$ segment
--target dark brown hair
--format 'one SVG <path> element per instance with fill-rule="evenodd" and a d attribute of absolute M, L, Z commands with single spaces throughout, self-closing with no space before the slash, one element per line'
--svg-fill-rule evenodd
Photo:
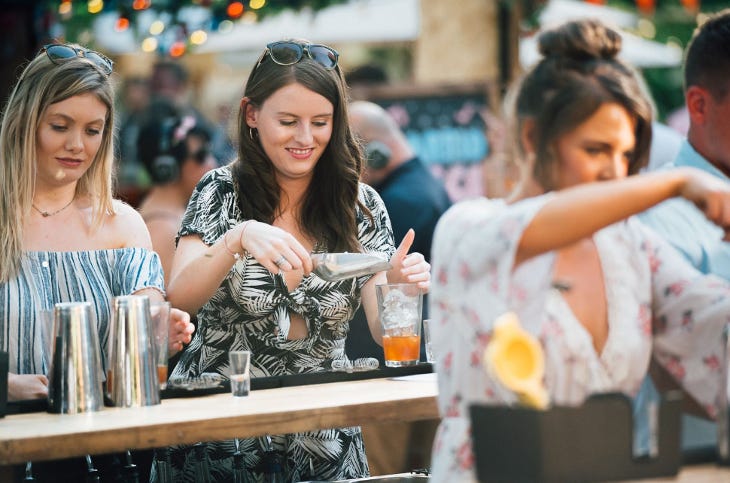
<path fill-rule="evenodd" d="M 521 132 L 525 119 L 532 119 L 534 123 L 531 140 L 536 150 L 532 176 L 547 190 L 554 189 L 556 164 L 555 143 L 563 135 L 573 130 L 590 117 L 605 103 L 616 103 L 624 107 L 635 122 L 636 145 L 629 163 L 629 174 L 635 174 L 644 166 L 648 158 L 651 139 L 652 108 L 644 94 L 634 71 L 616 58 L 621 48 L 621 37 L 617 32 L 596 20 L 577 20 L 543 32 L 538 39 L 539 49 L 544 58 L 528 72 L 517 86 L 513 115 L 517 121 L 514 126 L 517 133 Z M 522 148 L 517 134 L 518 150 L 523 155 Z"/>
<path fill-rule="evenodd" d="M 725 9 L 711 16 L 699 27 L 695 31 L 687 49 L 684 74 L 685 88 L 694 85 L 702 87 L 708 90 L 716 101 L 720 101 L 724 99 L 730 85 L 730 9 Z"/>
<path fill-rule="evenodd" d="M 358 199 L 359 181 L 362 165 L 361 151 L 351 132 L 348 122 L 346 84 L 339 67 L 329 70 L 306 56 L 296 63 L 288 66 L 277 65 L 266 52 L 252 71 L 246 84 L 244 95 L 253 106 L 259 107 L 280 88 L 296 83 L 321 95 L 331 102 L 334 108 L 331 139 L 316 165 L 310 185 L 304 199 L 299 222 L 302 231 L 317 240 L 324 241 L 328 251 L 360 251 L 356 215 L 356 206 L 369 216 L 369 211 Z M 239 145 L 238 159 L 231 165 L 237 192 L 238 204 L 244 218 L 270 223 L 274 220 L 280 199 L 280 190 L 276 181 L 274 167 L 262 148 L 255 130 L 250 130 L 246 122 L 245 104 L 239 111 L 238 125 Z"/>

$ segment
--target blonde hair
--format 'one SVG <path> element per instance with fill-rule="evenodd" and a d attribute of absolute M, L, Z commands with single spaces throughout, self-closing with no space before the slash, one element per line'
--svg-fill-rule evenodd
<path fill-rule="evenodd" d="M 112 198 L 113 193 L 114 115 L 113 90 L 108 75 L 92 62 L 82 57 L 67 59 L 58 64 L 53 63 L 43 51 L 26 66 L 7 101 L 0 129 L 0 210 L 0 270 L 0 282 L 5 282 L 15 275 L 19 267 L 23 249 L 23 228 L 25 219 L 30 214 L 35 186 L 37 152 L 36 148 L 37 132 L 41 119 L 49 106 L 75 96 L 90 93 L 95 95 L 108 109 L 100 147 L 91 165 L 77 183 L 76 196 L 88 196 L 92 202 L 93 229 L 100 227 L 106 214 L 114 214 Z"/>

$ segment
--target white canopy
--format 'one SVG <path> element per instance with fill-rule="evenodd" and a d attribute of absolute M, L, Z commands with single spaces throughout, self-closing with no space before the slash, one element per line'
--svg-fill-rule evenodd
<path fill-rule="evenodd" d="M 383 42 L 415 40 L 418 36 L 420 28 L 419 0 L 352 0 L 347 3 L 326 8 L 317 12 L 307 11 L 298 12 L 287 11 L 254 24 L 237 23 L 232 31 L 225 33 L 212 33 L 205 45 L 196 50 L 200 52 L 225 52 L 247 50 L 261 50 L 268 42 L 288 37 L 304 38 L 314 42 L 330 43 L 349 42 Z"/>
<path fill-rule="evenodd" d="M 569 20 L 584 18 L 597 18 L 611 25 L 619 31 L 623 40 L 623 45 L 620 57 L 628 63 L 638 68 L 655 67 L 673 67 L 681 65 L 682 59 L 682 49 L 676 46 L 664 44 L 646 39 L 622 30 L 621 27 L 628 28 L 634 27 L 639 19 L 636 15 L 613 8 L 571 0 L 551 0 L 540 14 L 539 20 L 542 27 L 548 27 Z M 521 38 L 519 49 L 520 62 L 523 68 L 528 68 L 540 59 L 535 36 Z"/>

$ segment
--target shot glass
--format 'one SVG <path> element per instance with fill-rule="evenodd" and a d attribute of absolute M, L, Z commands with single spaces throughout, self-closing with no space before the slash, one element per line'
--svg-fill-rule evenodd
<path fill-rule="evenodd" d="M 229 369 L 230 373 L 229 377 L 230 381 L 232 395 L 235 397 L 244 397 L 249 395 L 250 387 L 250 367 L 251 351 L 229 351 Z"/>
<path fill-rule="evenodd" d="M 423 295 L 416 283 L 406 284 L 388 284 L 376 285 L 376 292 L 379 314 L 383 336 L 384 361 L 387 367 L 400 367 L 414 365 L 418 363 L 420 356 L 420 335 L 422 315 L 422 305 Z"/>
<path fill-rule="evenodd" d="M 431 328 L 432 328 L 430 319 L 423 319 L 423 335 L 425 344 L 426 358 L 427 363 L 435 363 L 435 358 L 432 345 L 433 339 L 431 332 Z"/>
<path fill-rule="evenodd" d="M 156 370 L 160 389 L 162 390 L 166 389 L 168 377 L 169 341 L 170 318 L 171 302 L 162 301 L 160 302 L 152 302 L 150 306 L 151 320 L 154 333 Z"/>

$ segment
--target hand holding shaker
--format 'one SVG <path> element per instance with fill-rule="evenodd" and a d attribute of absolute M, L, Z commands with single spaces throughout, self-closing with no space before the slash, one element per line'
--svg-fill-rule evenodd
<path fill-rule="evenodd" d="M 54 308 L 54 318 L 52 335 L 53 345 L 49 375 L 49 389 L 48 393 L 49 411 L 55 413 L 75 413 L 99 411 L 103 406 L 101 350 L 99 342 L 97 328 L 91 312 L 91 303 L 85 302 L 57 303 Z"/>
<path fill-rule="evenodd" d="M 112 300 L 112 311 L 108 343 L 109 357 L 107 372 L 107 393 L 114 406 L 123 407 L 156 405 L 160 403 L 160 395 L 157 368 L 154 333 L 152 323 L 149 298 L 145 295 L 116 296 Z"/>

